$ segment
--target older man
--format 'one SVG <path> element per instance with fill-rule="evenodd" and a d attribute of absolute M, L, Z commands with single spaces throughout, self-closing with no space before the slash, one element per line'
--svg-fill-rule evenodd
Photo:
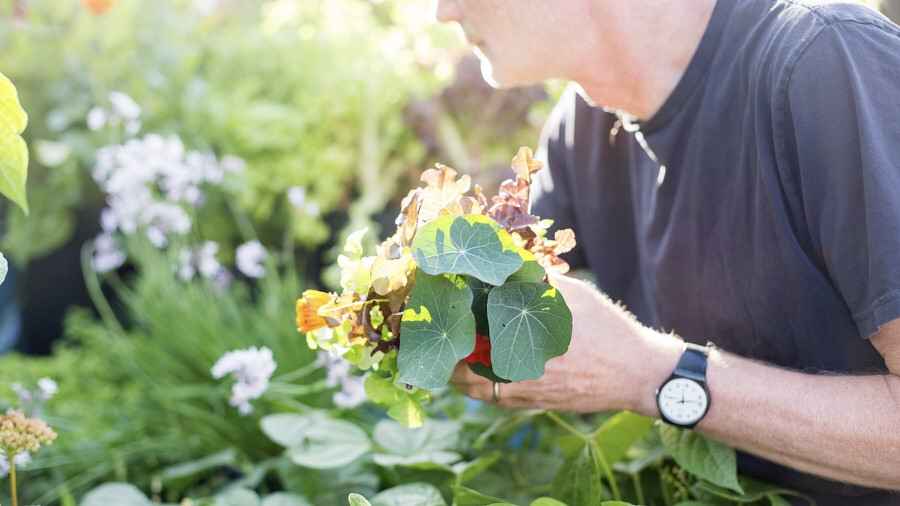
<path fill-rule="evenodd" d="M 570 262 L 593 271 L 600 289 L 629 307 L 640 323 L 589 285 L 567 277 L 555 280 L 574 312 L 574 336 L 569 353 L 550 362 L 542 380 L 502 385 L 499 404 L 585 412 L 625 408 L 701 431 L 741 450 L 740 471 L 810 493 L 822 505 L 899 505 L 900 452 L 900 28 L 865 6 L 788 0 L 440 0 L 438 18 L 460 24 L 482 59 L 485 78 L 499 86 L 515 86 L 561 77 L 578 84 L 563 97 L 544 133 L 541 153 L 549 168 L 541 174 L 534 212 L 575 230 L 581 243 Z M 491 399 L 494 386 L 460 366 L 453 381 L 474 398 Z M 685 346 L 679 338 L 695 343 L 713 342 L 718 348 Z"/>

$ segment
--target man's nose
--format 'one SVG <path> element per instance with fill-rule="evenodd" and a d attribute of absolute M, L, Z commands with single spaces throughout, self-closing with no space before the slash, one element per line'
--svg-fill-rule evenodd
<path fill-rule="evenodd" d="M 461 13 L 457 0 L 438 0 L 437 4 L 436 15 L 437 20 L 442 23 L 455 22 L 459 22 L 461 18 Z"/>

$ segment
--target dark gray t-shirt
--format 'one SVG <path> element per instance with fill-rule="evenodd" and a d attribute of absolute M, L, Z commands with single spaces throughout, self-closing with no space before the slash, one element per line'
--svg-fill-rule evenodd
<path fill-rule="evenodd" d="M 719 0 L 708 28 L 683 78 L 658 113 L 639 128 L 659 164 L 642 148 L 635 133 L 616 128 L 617 116 L 587 105 L 572 89 L 564 95 L 545 131 L 540 154 L 550 169 L 540 172 L 533 211 L 575 231 L 580 245 L 568 258 L 577 267 L 591 268 L 603 290 L 626 304 L 645 324 L 673 331 L 693 342 L 712 341 L 728 351 L 781 366 L 812 372 L 884 373 L 885 363 L 867 339 L 883 324 L 900 316 L 900 29 L 870 9 L 851 5 L 810 6 L 802 2 L 771 0 Z M 747 455 L 740 455 L 742 472 L 815 494 L 821 505 L 897 505 L 900 498 L 818 479 Z"/>

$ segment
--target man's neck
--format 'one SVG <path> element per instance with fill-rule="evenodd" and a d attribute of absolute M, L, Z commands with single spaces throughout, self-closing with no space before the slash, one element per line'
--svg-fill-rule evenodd
<path fill-rule="evenodd" d="M 691 61 L 709 24 L 717 0 L 661 0 L 632 3 L 633 9 L 627 16 L 620 15 L 615 29 L 609 30 L 610 22 L 604 16 L 617 14 L 600 12 L 602 7 L 597 8 L 595 24 L 602 33 L 597 39 L 599 47 L 589 49 L 589 53 L 603 55 L 599 58 L 587 56 L 588 62 L 574 79 L 580 85 L 589 103 L 622 111 L 643 120 L 651 118 L 662 106 L 675 89 Z"/>

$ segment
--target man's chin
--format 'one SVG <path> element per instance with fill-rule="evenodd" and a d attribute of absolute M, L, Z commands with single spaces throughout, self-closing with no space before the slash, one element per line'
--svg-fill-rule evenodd
<path fill-rule="evenodd" d="M 481 70 L 483 78 L 490 86 L 496 89 L 506 89 L 537 84 L 537 81 L 531 82 L 517 77 L 508 72 L 504 72 L 504 68 L 496 66 L 478 50 L 476 50 L 481 63 Z"/>

